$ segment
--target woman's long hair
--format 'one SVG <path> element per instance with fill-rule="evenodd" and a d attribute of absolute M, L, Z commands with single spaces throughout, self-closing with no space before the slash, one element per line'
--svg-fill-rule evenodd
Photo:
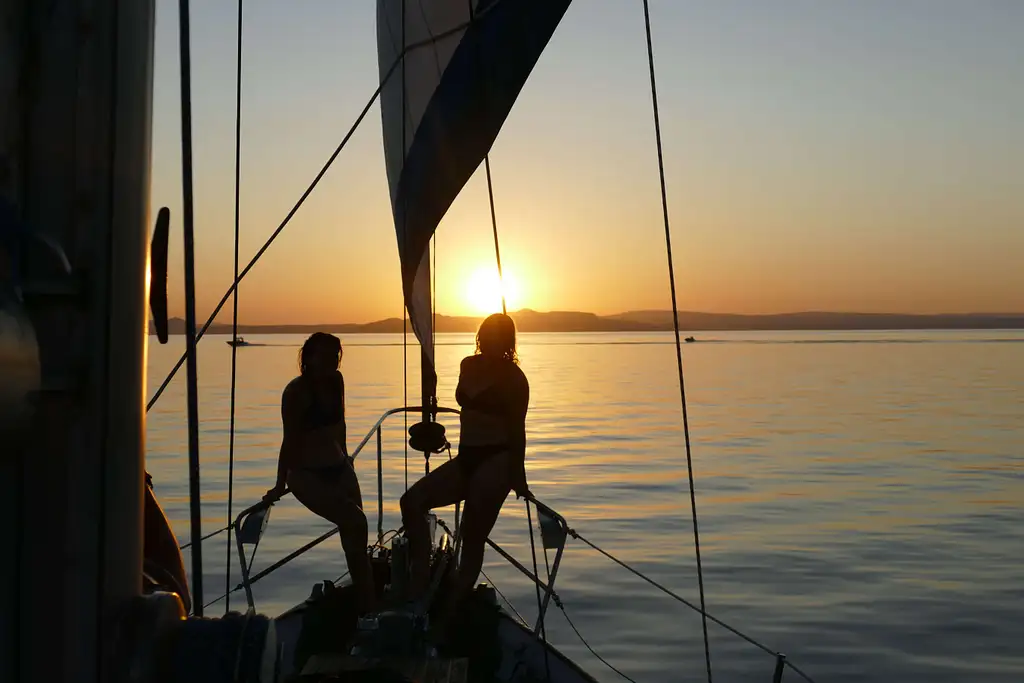
<path fill-rule="evenodd" d="M 487 356 L 502 358 L 516 364 L 519 362 L 516 346 L 516 330 L 514 321 L 507 314 L 497 313 L 489 316 L 481 323 L 476 336 L 476 353 Z"/>
<path fill-rule="evenodd" d="M 337 354 L 339 367 L 343 355 L 343 351 L 340 339 L 334 335 L 322 332 L 316 332 L 309 336 L 303 345 L 299 352 L 299 370 L 301 375 L 306 376 L 308 369 L 308 362 L 311 355 L 320 349 L 328 349 Z"/>

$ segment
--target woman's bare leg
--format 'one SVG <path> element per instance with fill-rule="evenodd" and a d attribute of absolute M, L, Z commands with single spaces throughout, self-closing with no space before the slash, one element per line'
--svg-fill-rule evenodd
<path fill-rule="evenodd" d="M 366 518 L 359 505 L 348 496 L 345 489 L 351 488 L 351 482 L 336 484 L 325 482 L 318 474 L 296 470 L 289 474 L 289 486 L 297 499 L 313 513 L 337 525 L 353 585 L 356 590 L 361 611 L 371 611 L 375 604 L 375 589 L 369 557 L 367 553 L 368 531 Z M 348 469 L 344 477 L 356 478 L 354 472 Z"/>
<path fill-rule="evenodd" d="M 468 491 L 461 526 L 462 546 L 459 566 L 442 618 L 446 618 L 453 613 L 453 609 L 471 592 L 481 571 L 486 541 L 494 525 L 511 488 L 507 452 L 489 458 L 476 469 L 467 487 Z"/>
<path fill-rule="evenodd" d="M 429 510 L 454 504 L 464 498 L 466 493 L 466 481 L 461 466 L 453 460 L 445 463 L 415 483 L 401 498 L 400 502 L 405 535 L 409 542 L 410 572 L 410 598 L 419 599 L 427 589 L 429 582 L 429 554 L 430 548 L 429 529 L 426 519 L 426 514 Z"/>

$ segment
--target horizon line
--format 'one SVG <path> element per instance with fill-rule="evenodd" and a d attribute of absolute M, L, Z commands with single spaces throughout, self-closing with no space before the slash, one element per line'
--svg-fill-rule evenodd
<path fill-rule="evenodd" d="M 750 313 L 716 312 L 677 309 L 677 315 L 708 316 L 738 318 L 771 318 L 816 315 L 820 316 L 881 317 L 934 318 L 957 318 L 983 317 L 1000 318 L 1009 317 L 1013 318 L 1024 317 L 1024 312 L 992 311 L 947 312 L 935 313 L 885 312 L 829 310 L 802 310 L 768 313 Z M 579 315 L 607 319 L 613 319 L 629 315 L 653 315 L 658 314 L 671 315 L 672 309 L 632 309 L 615 313 L 600 314 L 582 310 L 560 309 L 542 310 L 527 308 L 507 312 L 511 316 L 518 314 L 559 315 Z M 253 323 L 238 321 L 238 326 L 257 327 L 309 327 L 321 325 L 338 326 L 364 326 L 403 320 L 394 315 L 362 322 L 275 322 Z M 495 313 L 455 314 L 436 313 L 436 318 L 481 320 Z M 231 320 L 223 321 L 219 315 L 212 324 L 231 324 Z M 184 321 L 184 316 L 169 316 L 168 321 Z"/>
<path fill-rule="evenodd" d="M 521 309 L 511 313 L 520 332 L 554 333 L 595 332 L 636 333 L 678 330 L 683 333 L 725 331 L 831 331 L 1024 329 L 1024 313 L 1006 313 L 907 314 L 903 313 L 855 313 L 810 311 L 768 314 L 731 314 L 678 311 L 674 317 L 671 310 L 644 310 L 605 315 L 576 311 L 555 311 L 541 312 L 530 309 Z M 301 334 L 317 331 L 346 334 L 402 333 L 402 318 L 390 317 L 366 323 L 271 323 L 255 324 L 212 321 L 207 331 L 216 334 L 266 334 Z M 482 314 L 455 316 L 437 314 L 434 333 L 472 333 L 486 316 Z M 168 318 L 168 334 L 185 335 L 183 318 Z M 151 320 L 147 329 L 151 335 L 157 329 Z"/>

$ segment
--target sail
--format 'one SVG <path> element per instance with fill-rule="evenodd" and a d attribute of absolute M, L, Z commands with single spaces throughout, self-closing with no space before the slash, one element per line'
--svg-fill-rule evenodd
<path fill-rule="evenodd" d="M 413 330 L 423 347 L 424 364 L 432 375 L 433 361 L 429 242 L 440 220 L 490 149 L 525 82 L 568 7 L 570 0 L 377 0 L 377 33 L 384 152 L 400 258 L 404 295 Z"/>

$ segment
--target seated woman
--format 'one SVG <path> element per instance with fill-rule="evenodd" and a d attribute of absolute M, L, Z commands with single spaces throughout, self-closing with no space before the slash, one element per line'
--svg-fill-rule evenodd
<path fill-rule="evenodd" d="M 421 479 L 401 499 L 402 516 L 410 546 L 412 598 L 421 597 L 429 582 L 429 532 L 426 514 L 428 510 L 466 500 L 461 526 L 462 541 L 461 562 L 449 600 L 442 610 L 442 620 L 472 589 L 481 570 L 486 540 L 511 489 L 521 496 L 527 493 L 525 470 L 525 422 L 529 400 L 529 383 L 518 365 L 515 324 L 509 316 L 495 313 L 483 321 L 476 336 L 476 354 L 462 360 L 456 398 L 461 407 L 461 429 L 458 455 Z"/>
<path fill-rule="evenodd" d="M 283 440 L 280 451 L 277 481 L 263 499 L 273 502 L 280 498 L 287 486 L 299 501 L 312 512 L 337 525 L 361 611 L 373 609 L 375 590 L 370 562 L 367 552 L 368 536 L 367 522 L 362 509 L 361 493 L 353 461 L 348 455 L 346 444 L 345 399 L 344 380 L 339 368 L 343 353 L 340 340 L 334 335 L 318 332 L 307 338 L 300 352 L 300 375 L 288 383 L 282 397 Z"/>

